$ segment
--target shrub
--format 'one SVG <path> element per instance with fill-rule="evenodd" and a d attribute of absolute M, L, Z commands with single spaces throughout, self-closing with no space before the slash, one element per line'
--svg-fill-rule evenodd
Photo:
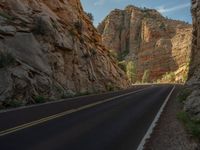
<path fill-rule="evenodd" d="M 166 74 L 162 76 L 162 80 L 170 82 L 175 82 L 176 80 L 176 76 L 174 72 L 167 72 Z"/>
<path fill-rule="evenodd" d="M 37 18 L 35 22 L 35 26 L 33 30 L 34 33 L 38 35 L 45 35 L 48 31 L 47 32 L 47 27 L 46 23 L 41 19 L 43 18 Z"/>
<path fill-rule="evenodd" d="M 68 93 L 64 92 L 63 92 L 61 96 L 61 99 L 70 98 L 72 98 L 74 96 Z"/>
<path fill-rule="evenodd" d="M 92 13 L 89 13 L 85 12 L 88 17 L 92 23 L 94 20 L 94 18 Z"/>
<path fill-rule="evenodd" d="M 144 10 L 144 18 L 149 18 L 150 17 L 150 13 L 146 10 Z"/>
<path fill-rule="evenodd" d="M 74 26 L 79 33 L 81 33 L 83 28 L 83 25 L 81 21 L 76 21 L 74 24 Z"/>
<path fill-rule="evenodd" d="M 142 83 L 148 83 L 149 81 L 149 77 L 150 73 L 149 70 L 145 70 L 145 71 L 142 78 Z"/>
<path fill-rule="evenodd" d="M 0 12 L 0 16 L 1 16 L 9 20 L 14 20 L 16 18 L 12 16 L 11 16 L 8 14 L 4 12 Z"/>
<path fill-rule="evenodd" d="M 36 104 L 37 103 L 44 103 L 45 102 L 45 98 L 43 96 L 39 95 L 34 98 Z"/>
<path fill-rule="evenodd" d="M 84 44 L 84 40 L 83 37 L 80 37 L 80 43 L 83 44 Z"/>
<path fill-rule="evenodd" d="M 118 55 L 118 60 L 120 61 L 124 60 L 127 55 L 129 54 L 129 50 L 126 50 L 124 51 L 119 54 Z"/>
<path fill-rule="evenodd" d="M 160 23 L 162 24 L 158 27 L 161 29 L 165 30 L 166 28 L 165 24 L 164 23 Z"/>
<path fill-rule="evenodd" d="M 107 83 L 106 86 L 106 90 L 109 91 L 114 91 L 115 89 L 115 88 L 111 83 Z"/>
<path fill-rule="evenodd" d="M 89 91 L 84 91 L 86 92 L 79 92 L 74 96 L 83 96 L 91 94 Z"/>
<path fill-rule="evenodd" d="M 88 59 L 90 56 L 90 54 L 86 52 L 86 53 L 83 54 L 82 58 Z"/>
<path fill-rule="evenodd" d="M 117 53 L 113 50 L 109 50 L 109 56 L 113 57 L 113 58 L 117 59 Z"/>
<path fill-rule="evenodd" d="M 9 101 L 5 101 L 3 104 L 4 107 L 5 105 L 5 108 L 14 108 L 18 107 L 23 106 L 23 102 L 19 100 L 11 100 Z"/>
<path fill-rule="evenodd" d="M 126 69 L 126 73 L 128 78 L 130 82 L 134 83 L 136 80 L 136 67 L 134 62 L 133 61 L 129 61 L 127 64 Z"/>
<path fill-rule="evenodd" d="M 120 61 L 119 63 L 118 61 L 118 65 L 125 73 L 126 71 L 126 62 L 124 61 Z"/>
<path fill-rule="evenodd" d="M 184 125 L 186 129 L 191 135 L 200 140 L 200 121 L 193 119 L 191 119 L 189 115 L 187 115 L 189 114 L 183 111 L 182 111 L 178 113 L 177 116 L 178 120 L 180 120 Z"/>
<path fill-rule="evenodd" d="M 190 65 L 189 60 L 186 64 L 186 68 L 182 76 L 182 82 L 185 83 L 186 82 L 188 78 L 189 66 Z"/>
<path fill-rule="evenodd" d="M 186 101 L 187 97 L 193 92 L 189 89 L 183 89 L 178 93 L 177 98 L 177 100 L 182 103 Z"/>
<path fill-rule="evenodd" d="M 54 21 L 51 23 L 53 28 L 58 29 L 58 26 L 56 22 Z"/>
<path fill-rule="evenodd" d="M 0 68 L 6 67 L 15 63 L 15 60 L 11 53 L 7 52 L 9 51 L 3 51 L 5 52 L 0 52 Z"/>
<path fill-rule="evenodd" d="M 96 49 L 92 48 L 90 50 L 92 54 L 92 55 L 96 55 L 97 53 Z"/>

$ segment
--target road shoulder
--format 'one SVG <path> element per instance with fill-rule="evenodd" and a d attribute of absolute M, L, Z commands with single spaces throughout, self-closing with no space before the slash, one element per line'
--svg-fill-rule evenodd
<path fill-rule="evenodd" d="M 157 121 L 157 125 L 154 129 L 154 131 L 150 139 L 148 139 L 145 145 L 145 150 L 199 150 L 197 145 L 186 133 L 182 124 L 178 121 L 176 117 L 178 112 L 181 111 L 181 107 L 179 103 L 176 99 L 176 96 L 178 92 L 179 88 L 177 88 L 174 92 L 164 110 L 158 122 Z"/>

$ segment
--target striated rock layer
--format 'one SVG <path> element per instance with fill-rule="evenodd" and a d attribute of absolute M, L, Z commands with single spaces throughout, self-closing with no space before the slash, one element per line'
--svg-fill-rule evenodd
<path fill-rule="evenodd" d="M 134 6 L 128 6 L 123 10 L 119 10 L 117 9 L 111 12 L 105 19 L 98 27 L 98 31 L 102 34 L 102 40 L 106 47 L 109 49 L 115 50 L 119 55 L 124 53 L 128 53 L 124 60 L 134 60 L 136 64 L 137 68 L 137 75 L 139 80 L 141 79 L 146 69 L 150 71 L 150 81 L 159 79 L 161 76 L 167 72 L 176 72 L 180 68 L 187 64 L 189 60 L 191 49 L 191 42 L 192 26 L 186 23 L 165 18 L 161 14 L 155 10 L 145 8 L 141 9 Z M 179 80 L 178 76 L 176 80 Z M 179 74 L 177 72 L 177 77 Z"/>
<path fill-rule="evenodd" d="M 101 45 L 101 37 L 93 26 L 86 14 L 84 12 L 79 0 L 0 0 L 0 103 L 2 104 L 11 100 L 23 101 L 25 103 L 33 103 L 37 100 L 44 99 L 42 97 L 56 99 L 61 98 L 73 93 L 92 92 L 104 91 L 117 88 L 125 88 L 129 86 L 123 71 L 119 69 L 114 60 L 109 55 L 108 50 Z"/>

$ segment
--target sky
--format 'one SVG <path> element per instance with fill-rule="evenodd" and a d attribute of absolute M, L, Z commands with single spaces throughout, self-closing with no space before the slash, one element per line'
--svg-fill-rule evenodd
<path fill-rule="evenodd" d="M 134 5 L 139 7 L 143 7 L 152 8 L 158 10 L 162 15 L 172 19 L 181 20 L 191 23 L 192 21 L 190 9 L 191 4 L 191 0 L 81 0 L 81 2 L 85 11 L 88 12 L 92 13 L 94 17 L 94 25 L 96 26 L 108 15 L 110 11 L 114 10 L 116 8 L 120 9 L 124 9 L 127 5 Z"/>

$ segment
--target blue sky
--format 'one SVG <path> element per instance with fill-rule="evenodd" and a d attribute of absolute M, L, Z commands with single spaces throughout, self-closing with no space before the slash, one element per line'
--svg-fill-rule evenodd
<path fill-rule="evenodd" d="M 190 4 L 191 0 L 81 0 L 83 6 L 85 11 L 90 12 L 93 14 L 94 18 L 94 25 L 97 26 L 99 22 L 100 22 L 108 15 L 110 11 L 116 8 L 120 9 L 124 9 L 127 5 L 134 5 L 139 7 L 143 7 L 152 8 L 156 9 L 162 13 L 163 15 L 173 19 L 182 20 L 187 21 L 185 22 L 192 22 L 190 10 Z"/>

